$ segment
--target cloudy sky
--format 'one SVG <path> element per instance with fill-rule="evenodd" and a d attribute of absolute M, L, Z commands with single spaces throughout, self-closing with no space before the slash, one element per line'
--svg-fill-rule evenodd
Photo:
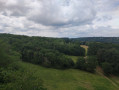
<path fill-rule="evenodd" d="M 0 0 L 0 33 L 8 33 L 24 35 L 35 36 L 57 37 L 90 37 L 103 36 L 107 37 L 108 36 L 115 37 L 119 36 L 119 0 Z"/>

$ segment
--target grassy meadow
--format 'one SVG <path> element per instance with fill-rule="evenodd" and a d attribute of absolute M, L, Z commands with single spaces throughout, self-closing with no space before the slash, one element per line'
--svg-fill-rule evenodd
<path fill-rule="evenodd" d="M 76 63 L 79 57 L 82 57 L 80 56 L 73 56 L 65 55 L 70 58 L 75 62 L 73 63 Z"/>
<path fill-rule="evenodd" d="M 119 90 L 119 87 L 112 84 L 112 81 L 109 80 L 103 76 L 101 76 L 97 74 L 93 74 L 79 70 L 74 69 L 62 70 L 54 69 L 50 68 L 46 68 L 41 66 L 34 65 L 29 63 L 21 62 L 22 67 L 26 69 L 29 72 L 33 73 L 33 76 L 36 77 L 37 77 L 43 80 L 44 84 L 45 87 L 49 90 Z M 114 83 L 117 82 L 116 80 L 112 78 Z M 119 85 L 119 84 L 117 84 L 115 85 Z"/>

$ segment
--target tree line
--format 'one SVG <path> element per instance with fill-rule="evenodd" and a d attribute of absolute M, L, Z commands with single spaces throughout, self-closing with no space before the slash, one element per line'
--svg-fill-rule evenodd
<path fill-rule="evenodd" d="M 109 75 L 110 74 L 118 74 L 119 72 L 119 44 L 106 43 L 92 42 L 94 43 L 90 43 L 89 46 L 88 55 L 95 55 L 97 58 L 99 64 L 103 69 L 105 73 L 105 74 Z"/>
<path fill-rule="evenodd" d="M 8 42 L 8 44 L 12 46 L 12 49 L 20 53 L 21 57 L 21 60 L 24 61 L 29 62 L 35 64 L 41 65 L 47 67 L 58 68 L 62 69 L 75 67 L 74 63 L 72 59 L 66 56 L 66 55 L 79 56 L 83 56 L 81 57 L 85 56 L 85 49 L 81 47 L 80 46 L 80 42 L 76 43 L 78 42 L 71 41 L 69 38 L 68 40 L 64 38 L 55 38 L 39 37 L 33 37 L 23 36 L 7 34 L 2 34 L 1 36 L 0 34 L 0 38 L 4 39 L 3 40 Z"/>

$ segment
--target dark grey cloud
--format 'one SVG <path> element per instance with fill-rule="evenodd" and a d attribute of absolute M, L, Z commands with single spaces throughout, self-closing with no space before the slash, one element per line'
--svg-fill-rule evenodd
<path fill-rule="evenodd" d="M 3 1 L 5 0 L 0 0 L 0 7 L 1 13 L 2 11 L 4 15 L 18 16 L 22 16 L 26 15 L 26 12 L 27 14 L 30 8 L 29 6 L 28 8 L 26 1 L 24 0 L 7 0 Z"/>

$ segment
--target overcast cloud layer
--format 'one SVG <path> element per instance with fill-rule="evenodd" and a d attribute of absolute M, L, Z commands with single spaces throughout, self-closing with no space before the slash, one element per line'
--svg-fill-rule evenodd
<path fill-rule="evenodd" d="M 33 36 L 37 36 L 56 37 L 86 37 L 101 36 L 105 36 L 105 37 L 109 36 L 114 37 L 112 36 L 119 37 L 119 0 L 0 0 L 0 33 L 8 33 L 26 35 Z"/>

